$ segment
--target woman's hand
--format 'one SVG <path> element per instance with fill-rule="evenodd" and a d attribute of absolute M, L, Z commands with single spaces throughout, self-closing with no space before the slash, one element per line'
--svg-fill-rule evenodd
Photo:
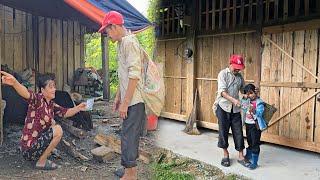
<path fill-rule="evenodd" d="M 0 71 L 0 72 L 2 76 L 2 83 L 7 85 L 14 86 L 18 82 L 14 76 L 6 72 L 2 71 Z"/>
<path fill-rule="evenodd" d="M 77 104 L 77 109 L 80 111 L 86 111 L 87 110 L 87 106 L 86 103 L 82 103 L 78 105 Z"/>

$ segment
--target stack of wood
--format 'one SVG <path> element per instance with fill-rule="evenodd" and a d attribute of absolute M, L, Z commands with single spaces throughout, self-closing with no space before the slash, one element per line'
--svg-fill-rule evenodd
<path fill-rule="evenodd" d="M 115 135 L 111 135 L 99 134 L 95 136 L 94 142 L 101 146 L 91 150 L 91 154 L 92 153 L 94 158 L 100 161 L 106 162 L 109 161 L 115 157 L 115 154 L 121 154 L 121 142 L 120 138 Z M 144 149 L 140 147 L 139 150 L 139 160 L 146 164 L 149 164 L 151 160 L 151 153 Z"/>

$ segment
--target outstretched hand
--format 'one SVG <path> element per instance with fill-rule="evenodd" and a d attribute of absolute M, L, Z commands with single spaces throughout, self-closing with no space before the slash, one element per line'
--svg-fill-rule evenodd
<path fill-rule="evenodd" d="M 12 86 L 16 84 L 18 82 L 14 76 L 6 72 L 2 71 L 0 71 L 0 72 L 2 76 L 2 83 L 8 85 Z"/>
<path fill-rule="evenodd" d="M 77 105 L 78 110 L 81 111 L 86 111 L 87 109 L 87 104 L 85 103 L 79 103 L 81 104 Z"/>

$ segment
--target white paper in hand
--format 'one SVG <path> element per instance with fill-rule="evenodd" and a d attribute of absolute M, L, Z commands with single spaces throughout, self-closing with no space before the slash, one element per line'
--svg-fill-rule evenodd
<path fill-rule="evenodd" d="M 87 99 L 86 104 L 87 111 L 89 111 L 93 110 L 94 100 L 94 98 L 89 98 L 91 99 Z"/>

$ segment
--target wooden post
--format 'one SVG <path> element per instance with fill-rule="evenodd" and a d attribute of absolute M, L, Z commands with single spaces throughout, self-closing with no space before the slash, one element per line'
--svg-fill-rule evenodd
<path fill-rule="evenodd" d="M 103 99 L 105 99 L 107 101 L 111 100 L 110 99 L 110 89 L 109 72 L 109 59 L 108 38 L 102 35 L 101 36 L 101 41 L 102 57 L 102 61 L 103 79 Z"/>
<path fill-rule="evenodd" d="M 258 51 L 257 52 L 257 57 L 258 57 L 256 65 L 256 72 L 257 76 L 255 76 L 255 83 L 257 87 L 260 87 L 261 77 L 262 53 L 262 39 L 261 41 L 262 36 L 262 32 L 263 14 L 263 0 L 258 0 L 257 3 L 257 8 L 258 12 L 257 17 L 257 23 L 256 38 L 257 44 L 260 46 Z"/>
<path fill-rule="evenodd" d="M 4 6 L 1 5 L 0 14 L 1 12 L 0 18 L 1 16 L 0 23 L 0 28 L 1 26 L 0 31 L 1 35 L 0 36 L 0 42 L 3 42 L 3 38 L 5 38 L 4 29 L 4 13 L 3 15 L 4 10 Z M 0 146 L 1 145 L 3 144 L 4 135 L 3 130 L 4 132 L 3 125 L 3 115 L 1 109 L 0 108 Z M 0 48 L 0 66 L 3 61 L 4 61 L 3 56 L 4 58 L 1 46 Z M 2 95 L 1 88 L 0 89 L 0 107 L 1 108 L 2 108 L 3 104 L 2 106 Z M 1 87 L 1 83 L 2 84 L 0 80 L 0 87 Z"/>
<path fill-rule="evenodd" d="M 191 25 L 187 30 L 187 36 L 186 34 L 187 40 L 186 47 L 192 49 L 194 53 L 192 57 L 188 59 L 188 62 L 186 66 L 187 80 L 186 79 L 187 84 L 186 97 L 186 110 L 187 114 L 190 114 L 192 110 L 193 106 L 194 97 L 195 81 L 194 77 L 195 75 L 195 33 L 196 28 L 195 21 L 196 21 L 195 16 L 196 13 L 193 11 L 191 12 L 194 13 L 190 16 L 192 17 L 191 21 Z M 196 7 L 197 6 L 195 2 L 196 1 L 192 1 L 192 5 L 188 8 Z"/>

